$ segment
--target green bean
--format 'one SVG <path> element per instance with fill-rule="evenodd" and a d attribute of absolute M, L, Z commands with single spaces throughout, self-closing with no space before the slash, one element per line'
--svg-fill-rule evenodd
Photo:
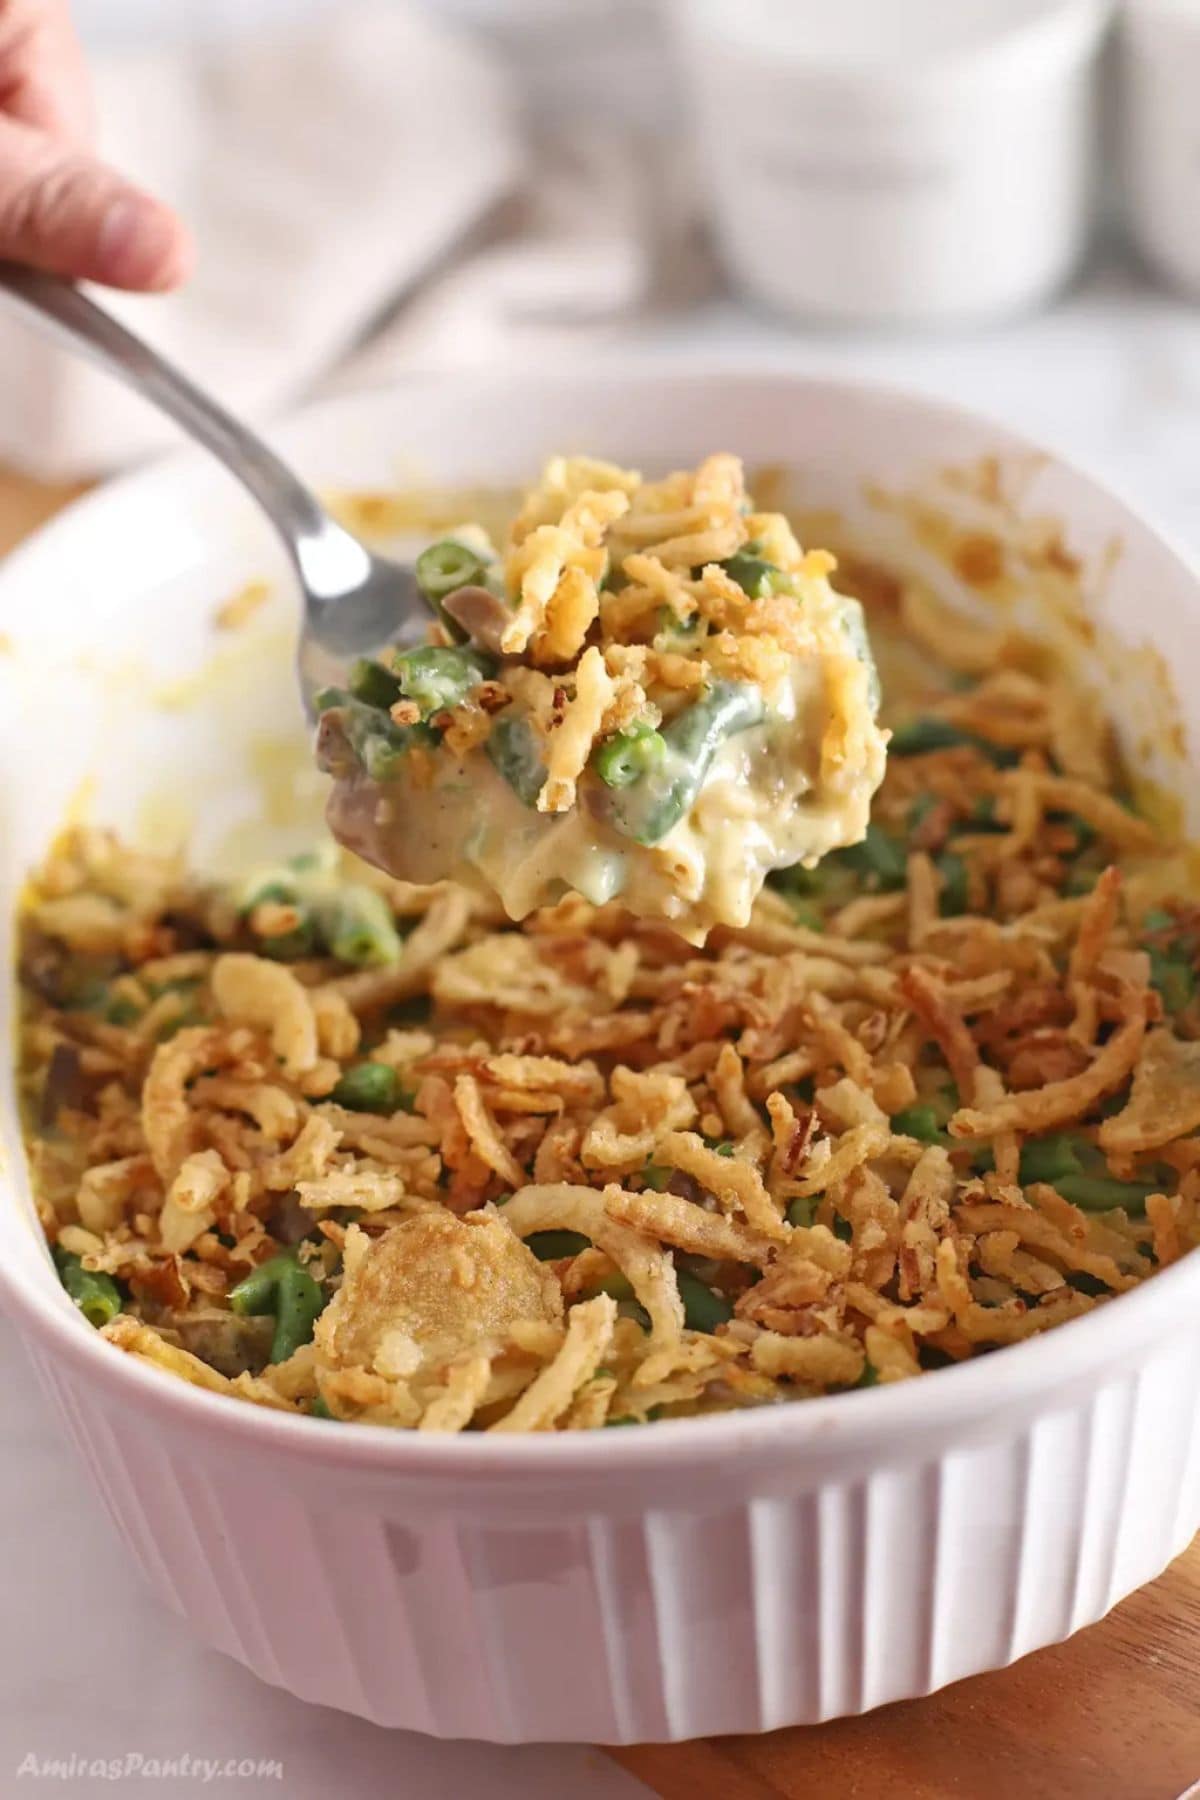
<path fill-rule="evenodd" d="M 675 1171 L 669 1166 L 647 1162 L 642 1172 L 642 1180 L 645 1187 L 658 1192 L 666 1191 Z"/>
<path fill-rule="evenodd" d="M 868 699 L 873 716 L 878 716 L 881 700 L 881 685 L 867 628 L 862 604 L 857 599 L 841 596 L 842 624 L 854 655 L 865 666 L 868 676 Z"/>
<path fill-rule="evenodd" d="M 844 1242 L 850 1242 L 853 1237 L 853 1228 L 850 1221 L 839 1215 L 835 1215 L 833 1223 L 833 1232 L 838 1239 Z"/>
<path fill-rule="evenodd" d="M 940 879 L 939 910 L 942 917 L 960 916 L 969 910 L 969 882 L 966 862 L 957 852 L 947 850 L 940 853 L 933 861 Z"/>
<path fill-rule="evenodd" d="M 415 567 L 416 580 L 424 595 L 437 603 L 464 586 L 480 584 L 488 573 L 488 564 L 475 550 L 452 539 L 444 539 L 430 546 L 417 557 Z"/>
<path fill-rule="evenodd" d="M 631 785 L 646 773 L 659 767 L 666 756 L 666 741 L 656 729 L 642 721 L 635 721 L 631 726 L 603 740 L 591 759 L 596 773 L 608 788 L 621 789 Z"/>
<path fill-rule="evenodd" d="M 326 1297 L 317 1282 L 297 1261 L 282 1272 L 277 1283 L 275 1301 L 276 1325 L 270 1351 L 270 1363 L 284 1363 L 302 1346 L 312 1340 L 316 1320 L 323 1309 Z"/>
<path fill-rule="evenodd" d="M 1071 1270 L 1064 1275 L 1067 1285 L 1092 1297 L 1106 1295 L 1111 1291 L 1105 1282 L 1085 1271 Z"/>
<path fill-rule="evenodd" d="M 939 1124 L 936 1108 L 929 1104 L 918 1103 L 903 1109 L 891 1118 L 892 1129 L 896 1134 L 911 1137 L 927 1144 L 945 1144 L 947 1139 Z"/>
<path fill-rule="evenodd" d="M 92 1326 L 98 1328 L 108 1323 L 122 1311 L 123 1304 L 122 1295 L 114 1280 L 104 1272 L 84 1269 L 80 1256 L 55 1247 L 53 1257 L 60 1282 L 73 1303 Z"/>
<path fill-rule="evenodd" d="M 1121 1207 L 1132 1216 L 1144 1216 L 1146 1197 L 1160 1189 L 1156 1183 L 1122 1181 L 1112 1177 L 1079 1172 L 1062 1174 L 1052 1184 L 1063 1198 L 1085 1211 L 1106 1211 Z"/>
<path fill-rule="evenodd" d="M 924 793 L 917 796 L 910 804 L 906 818 L 906 825 L 910 834 L 915 833 L 940 803 L 937 797 L 930 793 Z"/>
<path fill-rule="evenodd" d="M 790 1201 L 785 1214 L 788 1224 L 798 1228 L 810 1228 L 814 1225 L 816 1208 L 818 1203 L 819 1196 L 800 1196 Z"/>
<path fill-rule="evenodd" d="M 729 737 L 761 723 L 765 711 L 761 691 L 750 684 L 719 681 L 662 729 L 668 752 L 660 765 L 610 800 L 612 820 L 618 829 L 638 842 L 647 845 L 658 843 L 691 809 L 703 785 L 717 751 Z"/>
<path fill-rule="evenodd" d="M 590 1247 L 590 1240 L 582 1234 L 568 1229 L 551 1229 L 533 1233 L 525 1240 L 528 1246 L 539 1261 L 546 1262 L 575 1256 Z"/>
<path fill-rule="evenodd" d="M 992 743 L 979 734 L 965 730 L 937 716 L 922 716 L 894 728 L 888 751 L 893 756 L 905 757 L 925 754 L 945 748 L 970 746 L 976 749 L 998 766 L 1012 766 L 1017 759 L 1014 751 Z"/>
<path fill-rule="evenodd" d="M 770 871 L 766 877 L 767 885 L 789 897 L 820 895 L 829 886 L 830 876 L 829 864 L 824 863 L 812 868 L 806 868 L 801 862 L 779 869 Z"/>
<path fill-rule="evenodd" d="M 524 714 L 505 711 L 494 719 L 485 745 L 486 753 L 496 769 L 526 806 L 534 806 L 545 780 L 546 773 L 538 736 L 529 718 Z"/>
<path fill-rule="evenodd" d="M 395 668 L 401 692 L 419 707 L 423 719 L 460 704 L 469 692 L 485 678 L 486 669 L 481 659 L 461 647 L 423 646 L 396 657 Z"/>
<path fill-rule="evenodd" d="M 852 1386 L 857 1389 L 868 1388 L 879 1384 L 879 1372 L 869 1360 L 864 1363 L 864 1367 L 860 1376 Z"/>
<path fill-rule="evenodd" d="M 256 1267 L 231 1290 L 228 1297 L 231 1309 L 240 1316 L 275 1315 L 276 1323 L 269 1360 L 273 1363 L 284 1362 L 302 1345 L 312 1340 L 314 1323 L 325 1305 L 326 1297 L 320 1285 L 299 1262 L 297 1251 L 293 1249 L 276 1255 Z"/>
<path fill-rule="evenodd" d="M 319 766 L 336 777 L 348 772 L 344 765 L 346 750 L 373 781 L 388 781 L 399 773 L 406 753 L 417 742 L 429 743 L 433 736 L 425 726 L 397 726 L 387 715 L 355 698 L 346 689 L 328 688 L 318 693 L 315 704 L 319 715 L 317 750 Z"/>
<path fill-rule="evenodd" d="M 731 1158 L 734 1154 L 734 1145 L 731 1139 L 720 1139 L 705 1137 L 703 1141 L 706 1147 L 722 1157 Z"/>
<path fill-rule="evenodd" d="M 119 997 L 109 1002 L 104 1011 L 104 1017 L 107 1022 L 120 1027 L 131 1025 L 141 1017 L 141 1008 L 133 1000 L 126 997 Z"/>
<path fill-rule="evenodd" d="M 907 859 L 904 846 L 884 832 L 878 825 L 870 823 L 861 842 L 834 853 L 840 867 L 854 870 L 865 878 L 864 884 L 871 890 L 895 891 L 904 888 L 907 878 Z"/>
<path fill-rule="evenodd" d="M 678 1289 L 684 1308 L 685 1325 L 687 1329 L 711 1334 L 717 1327 L 733 1318 L 733 1306 L 725 1296 L 714 1291 L 687 1270 L 677 1270 Z"/>
<path fill-rule="evenodd" d="M 323 1420 L 336 1422 L 335 1416 L 322 1395 L 318 1394 L 312 1400 L 309 1407 L 310 1416 Z"/>
<path fill-rule="evenodd" d="M 1172 929 L 1177 922 L 1174 916 L 1164 909 L 1155 908 L 1147 911 L 1142 920 L 1142 932 L 1152 934 Z"/>
<path fill-rule="evenodd" d="M 785 898 L 797 924 L 810 931 L 823 932 L 825 928 L 824 916 L 813 902 L 796 893 L 785 893 Z"/>
<path fill-rule="evenodd" d="M 275 1308 L 275 1296 L 278 1285 L 284 1273 L 296 1265 L 296 1252 L 292 1250 L 279 1253 L 254 1267 L 246 1276 L 229 1291 L 228 1298 L 231 1309 L 240 1316 L 257 1316 L 273 1312 Z"/>
<path fill-rule="evenodd" d="M 1190 959 L 1161 949 L 1157 946 L 1150 946 L 1149 951 L 1151 984 L 1161 996 L 1165 1010 L 1173 1014 L 1187 1007 L 1196 994 L 1196 978 Z"/>
<path fill-rule="evenodd" d="M 1091 846 L 1097 838 L 1097 832 L 1091 824 L 1075 813 L 1052 812 L 1047 815 L 1049 820 L 1058 825 L 1070 828 L 1075 836 L 1075 843 L 1072 854 L 1077 855 Z"/>
<path fill-rule="evenodd" d="M 333 1102 L 350 1110 L 380 1114 L 390 1114 L 400 1109 L 402 1102 L 401 1084 L 397 1071 L 388 1064 L 372 1061 L 365 1061 L 344 1073 L 333 1089 L 330 1097 Z"/>
<path fill-rule="evenodd" d="M 348 681 L 349 691 L 355 699 L 370 707 L 386 712 L 401 696 L 401 687 L 397 677 L 378 660 L 370 658 L 362 658 L 355 662 L 350 671 Z"/>
<path fill-rule="evenodd" d="M 1057 1185 L 1061 1177 L 1082 1174 L 1084 1166 L 1081 1149 L 1086 1153 L 1092 1149 L 1088 1141 L 1073 1134 L 1053 1134 L 1024 1144 L 1020 1151 L 1019 1180 L 1023 1186 L 1038 1181 Z"/>
<path fill-rule="evenodd" d="M 685 619 L 681 618 L 672 607 L 664 605 L 658 608 L 656 615 L 657 635 L 664 636 L 681 643 L 692 644 L 697 640 L 702 622 L 701 616 L 698 611 Z"/>
<path fill-rule="evenodd" d="M 716 564 L 752 599 L 760 599 L 775 594 L 795 592 L 795 578 L 760 556 L 744 549 Z"/>
<path fill-rule="evenodd" d="M 272 904 L 289 907 L 298 914 L 296 925 L 288 932 L 259 937 L 259 947 L 263 954 L 275 960 L 291 961 L 314 955 L 319 947 L 317 921 L 310 908 L 301 902 L 296 883 L 284 879 L 269 880 L 252 890 L 243 900 L 241 910 L 244 916 L 249 917 L 259 905 Z"/>
<path fill-rule="evenodd" d="M 627 1277 L 618 1271 L 614 1271 L 593 1282 L 587 1291 L 590 1297 L 603 1292 L 619 1302 L 635 1298 L 633 1288 Z"/>
<path fill-rule="evenodd" d="M 374 890 L 358 884 L 348 884 L 316 909 L 320 932 L 333 956 L 340 961 L 356 967 L 380 966 L 395 963 L 401 954 L 402 942 L 392 911 L 384 897 Z"/>
<path fill-rule="evenodd" d="M 962 826 L 957 826 L 956 830 L 967 830 L 975 832 L 1003 832 L 1008 828 L 996 818 L 996 801 L 994 795 L 982 795 L 974 801 L 967 819 Z"/>

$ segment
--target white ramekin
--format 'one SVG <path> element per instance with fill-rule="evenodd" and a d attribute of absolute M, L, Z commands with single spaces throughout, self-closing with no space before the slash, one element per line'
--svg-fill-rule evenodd
<path fill-rule="evenodd" d="M 690 99 L 704 192 L 720 248 L 734 280 L 754 299 L 801 318 L 860 323 L 962 323 L 1020 313 L 1057 288 L 1076 267 L 1090 223 L 1094 161 L 1096 60 L 1112 0 L 674 0 L 673 12 Z"/>
<path fill-rule="evenodd" d="M 1125 196 L 1131 232 L 1149 263 L 1172 284 L 1194 296 L 1200 295 L 1200 7 L 1194 0 L 1125 0 L 1120 37 L 1120 87 Z"/>
<path fill-rule="evenodd" d="M 57 1285 L 32 1218 L 11 1093 L 1 1097 L 0 1294 L 138 1569 L 206 1640 L 293 1693 L 397 1726 L 484 1739 L 625 1742 L 766 1729 L 863 1710 L 1000 1665 L 1091 1622 L 1185 1547 L 1200 1521 L 1200 1256 L 1050 1336 L 908 1384 L 753 1413 L 618 1432 L 514 1440 L 425 1438 L 270 1414 L 191 1390 L 109 1349 L 83 1324 Z M 237 818 L 247 752 L 294 716 L 284 634 L 269 616 L 240 650 L 225 643 L 207 680 L 193 680 L 212 648 L 211 611 L 238 581 L 278 560 L 246 506 L 211 469 L 185 458 L 93 496 L 11 560 L 0 578 L 0 625 L 16 652 L 0 660 L 0 906 L 7 912 L 87 768 L 96 767 L 95 814 L 132 827 L 163 780 L 193 804 L 202 855 Z M 436 479 L 508 481 L 563 445 L 661 465 L 722 444 L 760 461 L 797 465 L 805 504 L 857 514 L 862 529 L 894 529 L 863 495 L 863 477 L 910 486 L 928 469 L 992 454 L 1024 475 L 1027 508 L 1065 520 L 1070 542 L 1109 571 L 1094 595 L 1096 619 L 1162 647 L 1188 700 L 1193 744 L 1200 701 L 1200 606 L 1194 574 L 1148 528 L 1085 477 L 967 414 L 889 392 L 767 375 L 655 376 L 626 369 L 420 383 L 323 407 L 279 435 L 279 445 L 319 480 L 381 485 L 413 458 Z M 0 1007 L 10 1022 L 15 997 L 5 968 Z M 285 818 L 265 810 L 259 848 Z"/>

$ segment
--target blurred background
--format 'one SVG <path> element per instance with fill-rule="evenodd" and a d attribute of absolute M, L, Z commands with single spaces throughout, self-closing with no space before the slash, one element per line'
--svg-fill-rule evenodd
<path fill-rule="evenodd" d="M 114 307 L 233 404 L 260 419 L 308 396 L 426 368 L 624 352 L 654 368 L 668 361 L 766 362 L 916 385 L 985 409 L 1089 463 L 1167 523 L 1200 536 L 1200 0 L 425 0 L 74 0 L 96 75 L 107 155 L 181 206 L 200 242 L 197 276 L 178 297 L 113 300 Z M 126 395 L 0 317 L 0 461 L 54 481 L 91 477 L 171 442 L 168 430 Z"/>

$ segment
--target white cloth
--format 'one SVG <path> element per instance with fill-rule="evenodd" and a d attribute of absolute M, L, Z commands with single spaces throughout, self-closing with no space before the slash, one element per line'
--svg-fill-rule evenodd
<path fill-rule="evenodd" d="M 708 286 L 712 270 L 698 235 L 686 156 L 680 153 L 663 49 L 645 0 L 606 0 L 591 23 L 571 11 L 474 36 L 402 0 L 319 9 L 307 23 L 231 40 L 175 42 L 98 57 L 96 71 L 104 150 L 112 162 L 177 204 L 198 238 L 198 269 L 184 290 L 165 298 L 99 294 L 99 300 L 250 422 L 317 391 L 382 382 L 409 367 L 479 366 L 501 354 L 552 356 L 678 305 Z M 177 431 L 137 397 L 0 311 L 0 460 L 52 479 L 99 474 L 179 441 Z M 622 47 L 630 56 L 623 83 L 607 65 Z"/>
<path fill-rule="evenodd" d="M 524 158 L 508 81 L 480 45 L 411 7 L 385 4 L 340 8 L 304 29 L 213 45 L 134 51 L 100 59 L 95 69 L 104 151 L 114 163 L 175 203 L 193 228 L 200 249 L 196 273 L 185 289 L 167 298 L 103 295 L 101 301 L 240 413 L 261 418 L 308 389 L 404 290 L 422 279 L 519 180 Z M 0 311 L 0 458 L 52 478 L 94 473 L 178 440 L 175 430 L 109 378 L 31 334 L 28 325 Z"/>

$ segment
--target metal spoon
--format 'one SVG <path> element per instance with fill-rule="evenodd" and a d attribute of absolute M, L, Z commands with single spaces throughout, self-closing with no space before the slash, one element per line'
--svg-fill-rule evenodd
<path fill-rule="evenodd" d="M 298 575 L 305 610 L 297 652 L 297 675 L 306 712 L 315 717 L 314 697 L 352 658 L 378 648 L 423 612 L 424 602 L 411 569 L 374 554 L 334 520 L 311 492 L 265 443 L 171 364 L 68 282 L 21 266 L 0 262 L 0 297 L 14 302 L 18 311 L 140 393 L 213 453 L 255 498 L 282 538 Z"/>

